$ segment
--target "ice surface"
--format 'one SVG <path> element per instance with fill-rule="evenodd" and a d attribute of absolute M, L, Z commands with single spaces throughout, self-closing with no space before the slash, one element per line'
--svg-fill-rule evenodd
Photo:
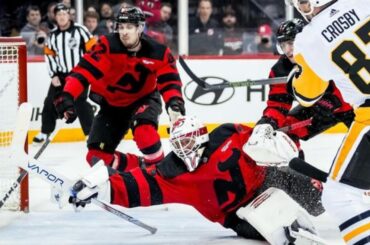
<path fill-rule="evenodd" d="M 40 180 L 30 177 L 30 214 L 0 211 L 0 245 L 23 244 L 127 244 L 139 244 L 144 245 L 161 244 L 170 244 L 183 245 L 187 244 L 212 245 L 225 244 L 229 245 L 246 244 L 268 244 L 263 242 L 248 240 L 237 237 L 233 231 L 224 228 L 218 224 L 212 223 L 205 219 L 191 207 L 183 205 L 165 205 L 147 208 L 121 209 L 126 213 L 148 224 L 158 228 L 158 232 L 154 235 L 105 211 L 91 205 L 81 212 L 77 213 L 68 205 L 61 210 L 55 204 L 50 201 L 50 187 Z M 84 142 L 77 143 L 63 143 L 51 144 L 40 158 L 43 163 L 56 169 L 72 179 L 82 176 L 87 171 L 88 166 L 85 162 L 86 147 Z M 328 170 L 334 155 L 343 137 L 341 134 L 324 134 L 302 144 L 307 160 L 323 170 Z M 325 213 L 316 219 L 320 234 L 328 240 L 330 244 L 337 245 L 343 244 L 339 237 L 339 232 L 329 217 Z M 125 152 L 138 152 L 133 141 L 123 141 L 118 148 Z M 30 146 L 30 153 L 33 154 L 37 151 L 38 147 Z M 168 151 L 168 142 L 164 140 L 164 146 Z"/>

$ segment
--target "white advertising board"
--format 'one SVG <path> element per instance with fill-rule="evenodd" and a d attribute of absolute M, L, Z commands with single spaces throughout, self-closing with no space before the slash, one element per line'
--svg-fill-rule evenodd
<path fill-rule="evenodd" d="M 195 115 L 203 121 L 207 123 L 217 124 L 227 122 L 254 122 L 259 119 L 265 106 L 265 103 L 268 91 L 268 86 L 258 86 L 234 88 L 226 88 L 222 90 L 208 91 L 207 92 L 200 90 L 196 83 L 191 81 L 190 77 L 186 74 L 179 64 L 178 67 L 183 84 L 183 91 L 185 99 L 187 114 Z M 186 61 L 190 68 L 200 77 L 206 77 L 207 81 L 211 83 L 220 82 L 218 78 L 225 79 L 229 81 L 240 81 L 248 78 L 255 79 L 266 78 L 272 65 L 276 60 L 268 59 L 259 60 L 255 59 L 223 59 L 209 60 L 201 59 L 199 60 L 191 59 Z M 50 82 L 45 62 L 30 62 L 28 65 L 28 98 L 34 108 L 32 118 L 31 130 L 39 130 L 41 125 L 41 113 L 44 99 L 47 93 Z M 162 113 L 160 120 L 160 124 L 168 124 L 168 118 L 166 113 Z M 80 126 L 77 120 L 74 124 L 62 126 L 75 128 Z M 216 77 L 217 79 L 211 77 Z"/>

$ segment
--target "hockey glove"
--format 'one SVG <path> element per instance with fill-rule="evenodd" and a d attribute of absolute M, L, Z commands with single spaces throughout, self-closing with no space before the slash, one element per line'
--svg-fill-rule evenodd
<path fill-rule="evenodd" d="M 342 104 L 340 100 L 335 95 L 331 94 L 325 94 L 319 101 L 315 103 L 313 107 L 314 109 L 314 120 L 316 117 L 316 120 L 325 122 L 327 120 L 333 120 L 334 116 L 333 114 L 335 110 L 339 108 Z"/>
<path fill-rule="evenodd" d="M 69 201 L 74 207 L 76 211 L 86 206 L 86 204 L 91 203 L 91 199 L 99 197 L 99 199 L 103 201 L 110 202 L 110 184 L 108 180 L 109 179 L 108 168 L 105 166 L 103 161 L 99 161 L 98 163 L 93 166 L 88 174 L 83 178 L 75 183 L 72 189 L 70 194 Z"/>
<path fill-rule="evenodd" d="M 355 116 L 353 109 L 350 110 L 342 112 L 335 113 L 335 116 L 337 119 L 345 124 L 347 128 L 349 128 L 354 120 Z"/>
<path fill-rule="evenodd" d="M 181 115 L 185 115 L 185 111 L 184 102 L 182 99 L 178 98 L 172 98 L 166 105 L 166 109 L 171 123 L 175 122 Z"/>
<path fill-rule="evenodd" d="M 321 99 L 312 106 L 313 108 L 313 113 L 312 122 L 310 128 L 310 132 L 316 132 L 318 133 L 323 131 L 338 123 L 339 121 L 334 114 L 334 111 L 340 107 L 341 106 L 341 102 L 340 101 L 335 95 L 331 94 L 325 94 Z"/>
<path fill-rule="evenodd" d="M 243 151 L 250 157 L 259 165 L 264 166 L 278 166 L 276 167 L 286 166 L 292 158 L 297 157 L 299 153 L 298 149 L 296 145 L 285 133 L 278 131 L 273 130 L 272 126 L 268 124 L 262 124 L 255 127 L 252 134 L 248 140 L 243 147 Z"/>
<path fill-rule="evenodd" d="M 61 94 L 57 96 L 54 100 L 54 105 L 56 109 L 59 118 L 64 118 L 66 119 L 66 123 L 72 123 L 76 120 L 77 116 L 76 109 L 75 111 L 74 105 L 74 101 L 73 96 L 66 92 L 62 92 Z"/>

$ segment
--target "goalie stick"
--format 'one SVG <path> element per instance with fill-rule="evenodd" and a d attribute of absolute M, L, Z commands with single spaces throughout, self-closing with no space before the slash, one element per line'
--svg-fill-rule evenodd
<path fill-rule="evenodd" d="M 25 177 L 27 176 L 28 172 L 26 171 L 22 168 L 20 168 L 20 174 L 15 181 L 11 184 L 10 189 L 6 192 L 4 197 L 0 199 L 0 209 L 4 206 L 6 201 L 9 200 L 10 197 L 20 186 Z M 36 159 L 37 160 L 45 150 L 56 134 L 58 130 L 55 130 L 53 134 L 45 140 L 46 141 L 42 144 L 40 148 L 36 153 L 34 157 L 34 159 Z M 13 140 L 11 148 L 16 146 L 13 146 Z"/>
<path fill-rule="evenodd" d="M 280 84 L 287 83 L 287 77 L 278 77 L 274 78 L 262 79 L 253 80 L 249 79 L 242 81 L 229 82 L 225 78 L 223 83 L 215 84 L 210 84 L 208 83 L 204 80 L 196 75 L 195 74 L 186 63 L 183 58 L 179 55 L 179 62 L 182 67 L 192 80 L 205 90 L 218 90 L 231 87 L 240 87 L 256 85 L 261 85 Z"/>
<path fill-rule="evenodd" d="M 15 164 L 31 173 L 40 178 L 51 185 L 56 187 L 70 194 L 73 184 L 73 182 L 56 171 L 45 166 L 40 163 L 35 159 L 29 159 L 27 154 L 22 147 L 28 130 L 31 116 L 31 107 L 28 103 L 23 103 L 20 107 L 17 118 L 16 126 L 14 132 L 11 153 L 9 160 L 10 164 Z M 92 203 L 113 214 L 131 223 L 143 228 L 147 230 L 152 234 L 156 233 L 157 228 L 148 225 L 128 215 L 109 204 L 99 200 L 95 198 L 91 199 Z"/>

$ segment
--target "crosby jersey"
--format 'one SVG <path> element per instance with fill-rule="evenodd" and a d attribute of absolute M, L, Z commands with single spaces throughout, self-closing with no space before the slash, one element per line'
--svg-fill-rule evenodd
<path fill-rule="evenodd" d="M 321 98 L 328 85 L 330 80 L 333 80 L 343 95 L 344 100 L 356 107 L 364 103 L 366 99 L 370 98 L 370 38 L 369 34 L 370 26 L 370 5 L 368 0 L 339 0 L 326 8 L 316 15 L 308 25 L 296 37 L 294 44 L 294 57 L 300 68 L 300 75 L 295 77 L 292 83 L 293 87 L 293 91 L 298 101 L 304 106 L 310 106 Z"/>
<path fill-rule="evenodd" d="M 181 88 L 182 84 L 176 66 L 176 62 L 169 49 L 165 46 L 156 42 L 152 39 L 146 36 L 141 37 L 141 49 L 136 53 L 128 51 L 123 45 L 119 37 L 119 33 L 112 33 L 105 36 L 101 36 L 99 42 L 92 48 L 91 52 L 84 55 L 77 66 L 73 69 L 71 74 L 66 80 L 67 82 L 64 91 L 69 92 L 76 99 L 86 86 L 91 85 L 91 93 L 90 97 L 99 104 L 103 100 L 111 106 L 120 107 L 127 107 L 157 90 L 160 92 L 165 103 L 175 97 L 182 98 Z"/>

